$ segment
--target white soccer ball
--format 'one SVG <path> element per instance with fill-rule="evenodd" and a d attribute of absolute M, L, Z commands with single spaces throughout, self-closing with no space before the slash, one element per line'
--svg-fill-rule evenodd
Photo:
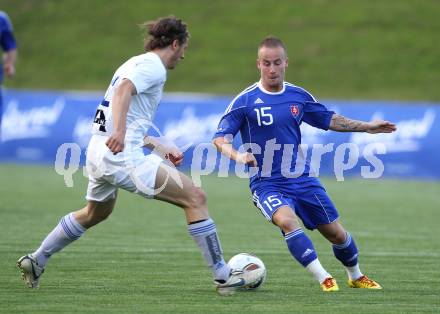
<path fill-rule="evenodd" d="M 259 270 L 260 275 L 258 276 L 256 280 L 243 287 L 246 290 L 254 290 L 260 287 L 264 282 L 266 278 L 266 268 L 264 264 L 261 259 L 256 256 L 246 253 L 241 253 L 234 256 L 229 260 L 228 265 L 231 267 L 232 271 L 238 271 L 247 272 L 252 271 Z"/>

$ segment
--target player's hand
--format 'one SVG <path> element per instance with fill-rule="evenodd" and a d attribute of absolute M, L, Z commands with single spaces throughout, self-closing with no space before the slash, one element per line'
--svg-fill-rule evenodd
<path fill-rule="evenodd" d="M 4 67 L 4 71 L 9 78 L 12 78 L 15 74 L 15 68 L 13 64 L 5 64 Z"/>
<path fill-rule="evenodd" d="M 397 128 L 395 124 L 388 121 L 380 120 L 375 120 L 370 122 L 369 121 L 368 126 L 366 132 L 369 133 L 373 134 L 380 133 L 391 133 L 397 130 Z"/>
<path fill-rule="evenodd" d="M 165 155 L 165 159 L 168 159 L 173 165 L 177 167 L 181 165 L 183 161 L 184 155 L 178 149 L 174 150 L 174 149 Z"/>
<path fill-rule="evenodd" d="M 114 131 L 111 135 L 107 140 L 106 142 L 106 146 L 112 151 L 114 155 L 123 151 L 124 150 L 124 146 L 125 132 L 122 132 Z"/>
<path fill-rule="evenodd" d="M 154 150 L 157 150 L 159 154 L 160 155 L 165 159 L 169 161 L 175 166 L 177 167 L 181 165 L 183 161 L 184 156 L 180 149 L 173 145 L 169 146 L 161 145 Z"/>
<path fill-rule="evenodd" d="M 237 162 L 245 164 L 249 166 L 254 166 L 254 167 L 258 166 L 257 160 L 253 154 L 249 152 L 245 152 L 243 153 L 239 153 L 236 160 Z"/>

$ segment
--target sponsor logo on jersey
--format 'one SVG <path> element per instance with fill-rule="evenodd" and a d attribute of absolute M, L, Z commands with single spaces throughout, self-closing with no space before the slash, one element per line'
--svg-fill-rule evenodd
<path fill-rule="evenodd" d="M 261 104 L 265 102 L 261 99 L 261 98 L 257 98 L 254 103 L 255 104 Z"/>

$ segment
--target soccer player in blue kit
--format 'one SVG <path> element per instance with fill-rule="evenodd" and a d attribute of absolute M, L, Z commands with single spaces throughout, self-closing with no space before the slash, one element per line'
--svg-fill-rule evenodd
<path fill-rule="evenodd" d="M 3 56 L 2 60 L 3 64 L 2 69 L 0 69 L 0 138 L 1 136 L 1 123 L 3 108 L 2 110 L 3 104 L 2 106 L 3 100 L 2 95 L 1 84 L 3 80 L 3 70 L 8 77 L 13 77 L 15 74 L 15 64 L 17 57 L 17 44 L 13 33 L 13 29 L 12 24 L 8 16 L 4 11 L 0 11 L 0 45 L 3 52 Z"/>
<path fill-rule="evenodd" d="M 318 179 L 313 175 L 307 160 L 300 165 L 298 156 L 304 155 L 298 147 L 301 143 L 300 123 L 304 122 L 319 129 L 347 132 L 390 133 L 396 131 L 396 126 L 391 122 L 379 120 L 367 122 L 348 119 L 329 110 L 304 89 L 284 81 L 285 71 L 288 64 L 287 51 L 282 41 L 274 37 L 267 37 L 261 43 L 258 49 L 257 65 L 261 76 L 260 81 L 252 85 L 239 94 L 230 104 L 220 122 L 213 141 L 218 150 L 236 162 L 246 164 L 249 170 L 254 170 L 254 175 L 250 175 L 250 186 L 254 203 L 266 218 L 281 229 L 289 250 L 293 257 L 311 273 L 320 284 L 323 291 L 338 291 L 339 287 L 335 279 L 327 272 L 318 259 L 313 243 L 301 228 L 297 216 L 301 219 L 307 229 L 317 229 L 332 244 L 335 257 L 345 266 L 348 276 L 348 285 L 353 288 L 382 289 L 379 284 L 362 273 L 358 263 L 358 250 L 353 238 L 338 221 L 338 212 Z M 232 138 L 240 131 L 243 143 L 248 145 L 249 149 L 244 152 L 237 151 L 231 144 Z M 302 168 L 301 172 L 293 171 L 296 167 Z"/>

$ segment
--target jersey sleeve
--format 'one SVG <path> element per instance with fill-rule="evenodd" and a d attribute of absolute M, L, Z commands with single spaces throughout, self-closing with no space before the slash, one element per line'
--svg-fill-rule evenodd
<path fill-rule="evenodd" d="M 136 89 L 137 94 L 145 92 L 151 87 L 157 84 L 162 80 L 164 80 L 163 75 L 163 71 L 161 71 L 154 62 L 146 61 L 147 62 L 142 62 L 135 64 L 133 68 L 127 73 L 120 78 L 125 79 L 129 79 L 134 85 Z"/>
<path fill-rule="evenodd" d="M 325 130 L 329 129 L 331 119 L 334 113 L 334 112 L 327 109 L 323 104 L 313 101 L 306 101 L 304 108 L 304 114 L 301 120 L 312 126 Z"/>
<path fill-rule="evenodd" d="M 0 45 L 5 52 L 9 51 L 17 48 L 17 46 L 15 38 L 13 32 L 12 24 L 9 19 L 7 15 L 3 12 L 0 16 L 0 21 L 1 25 L 0 30 L 1 31 L 0 38 Z"/>
<path fill-rule="evenodd" d="M 214 138 L 223 137 L 230 134 L 234 136 L 238 133 L 245 119 L 245 110 L 246 108 L 242 98 L 235 98 L 227 108 L 225 113 L 219 122 L 217 130 L 213 137 Z"/>

